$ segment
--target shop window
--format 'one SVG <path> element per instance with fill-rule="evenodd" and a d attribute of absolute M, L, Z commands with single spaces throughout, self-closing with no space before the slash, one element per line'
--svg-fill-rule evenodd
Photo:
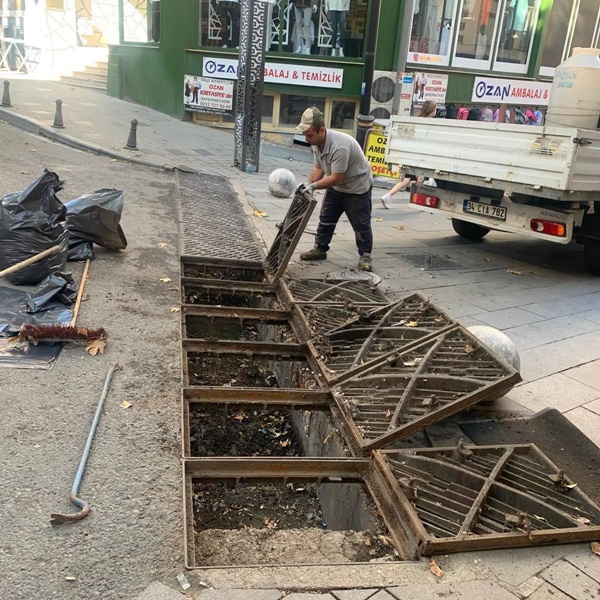
<path fill-rule="evenodd" d="M 491 61 L 491 56 L 495 41 L 498 17 L 499 0 L 463 0 L 460 11 L 458 23 L 457 42 L 453 62 L 453 66 L 482 69 L 489 69 Z"/>
<path fill-rule="evenodd" d="M 527 70 L 539 5 L 537 0 L 506 0 L 503 10 L 502 23 L 500 27 L 495 66 L 495 70 L 507 71 L 526 74 Z"/>
<path fill-rule="evenodd" d="M 331 121 L 330 126 L 332 129 L 345 130 L 354 130 L 356 117 L 357 103 L 353 101 L 344 101 L 332 100 Z"/>
<path fill-rule="evenodd" d="M 415 4 L 409 47 L 408 62 L 448 65 L 451 44 L 455 27 L 457 0 L 448 0 L 444 2 L 437 0 L 421 0 Z"/>
<path fill-rule="evenodd" d="M 124 0 L 120 6 L 123 29 L 123 41 L 128 42 L 138 42 L 143 43 L 151 41 L 153 36 L 152 17 L 153 8 L 151 0 Z M 158 18 L 160 4 L 158 2 L 154 8 L 156 12 L 156 18 Z M 156 35 L 158 22 L 154 28 L 154 32 Z"/>
<path fill-rule="evenodd" d="M 571 0 L 554 0 L 554 2 L 547 29 L 540 71 L 540 75 L 553 76 L 555 68 L 572 53 L 572 48 L 592 45 L 594 41 L 594 35 L 598 35 L 598 23 L 600 8 L 600 0 L 586 0 L 585 2 L 575 3 Z"/>
<path fill-rule="evenodd" d="M 309 55 L 317 55 L 341 57 L 362 57 L 367 10 L 367 0 L 274 0 L 271 6 L 271 16 L 267 46 L 267 51 Z M 240 23 L 240 0 L 199 0 L 199 45 L 203 47 L 216 47 L 235 48 L 239 47 Z"/>
<path fill-rule="evenodd" d="M 325 109 L 325 97 L 316 97 L 296 95 L 286 94 L 280 94 L 280 107 L 279 126 L 283 128 L 294 128 L 299 124 L 304 111 L 311 106 L 315 106 L 324 113 Z"/>

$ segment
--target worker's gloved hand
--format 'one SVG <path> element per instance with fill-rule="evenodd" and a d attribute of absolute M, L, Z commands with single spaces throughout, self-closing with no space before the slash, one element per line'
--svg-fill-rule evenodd
<path fill-rule="evenodd" d="M 303 185 L 305 185 L 305 190 L 310 193 L 313 193 L 317 188 L 317 183 L 308 183 Z"/>

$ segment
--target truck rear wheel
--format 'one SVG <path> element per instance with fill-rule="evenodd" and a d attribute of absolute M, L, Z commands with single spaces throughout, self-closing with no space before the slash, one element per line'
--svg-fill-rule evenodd
<path fill-rule="evenodd" d="M 474 241 L 479 241 L 489 233 L 490 229 L 473 223 L 453 218 L 451 219 L 453 228 L 457 234 L 464 238 Z"/>
<path fill-rule="evenodd" d="M 593 275 L 600 276 L 600 240 L 586 239 L 584 242 L 584 265 L 587 271 Z"/>

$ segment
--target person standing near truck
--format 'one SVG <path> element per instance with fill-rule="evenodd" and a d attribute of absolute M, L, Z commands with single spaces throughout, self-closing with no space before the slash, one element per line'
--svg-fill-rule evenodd
<path fill-rule="evenodd" d="M 391 209 L 391 204 L 392 198 L 397 192 L 405 190 L 410 185 L 411 181 L 416 181 L 416 176 L 408 174 L 405 174 L 403 179 L 396 183 L 390 191 L 382 196 L 381 201 L 382 204 L 385 209 Z M 424 102 L 418 115 L 419 117 L 432 118 L 436 115 L 436 102 L 429 100 Z"/>
<path fill-rule="evenodd" d="M 304 111 L 300 124 L 296 127 L 295 131 L 304 135 L 314 154 L 314 164 L 305 187 L 310 192 L 319 189 L 327 189 L 322 205 L 313 249 L 300 255 L 302 261 L 325 260 L 337 224 L 342 214 L 346 214 L 354 232 L 359 255 L 358 268 L 365 271 L 372 271 L 372 260 L 371 256 L 373 241 L 371 222 L 373 176 L 370 165 L 357 141 L 350 136 L 344 133 L 326 129 L 323 115 L 318 108 L 312 107 Z"/>

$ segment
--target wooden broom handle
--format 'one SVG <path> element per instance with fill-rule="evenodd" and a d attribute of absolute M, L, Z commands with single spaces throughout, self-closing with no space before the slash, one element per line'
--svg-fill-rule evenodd
<path fill-rule="evenodd" d="M 47 257 L 55 254 L 60 251 L 60 246 L 56 245 L 36 255 L 14 265 L 0 272 L 0 278 L 4 277 L 11 274 L 23 269 Z"/>

